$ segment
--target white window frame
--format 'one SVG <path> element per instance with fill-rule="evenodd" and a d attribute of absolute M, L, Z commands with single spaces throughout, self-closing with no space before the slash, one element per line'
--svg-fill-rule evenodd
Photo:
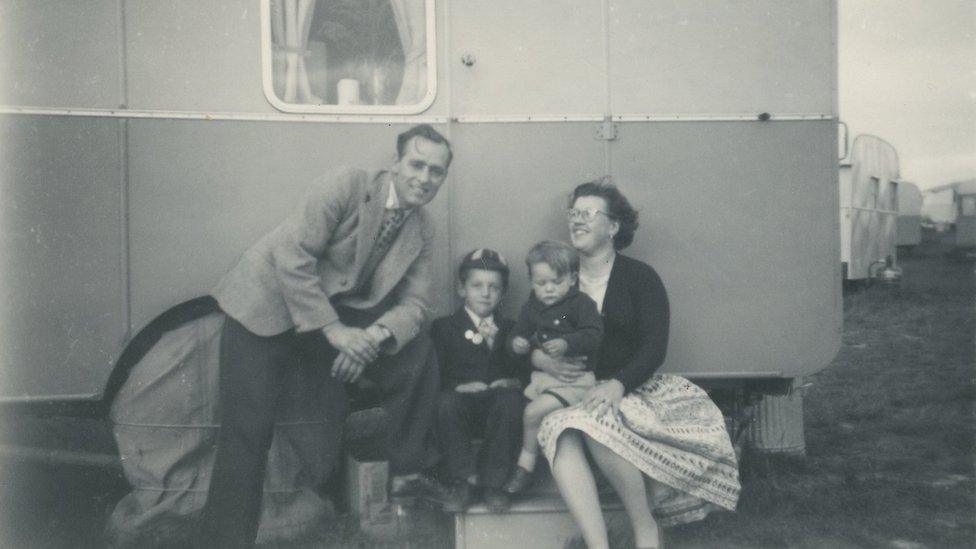
<path fill-rule="evenodd" d="M 261 0 L 261 30 L 262 78 L 265 97 L 278 110 L 289 113 L 346 114 L 381 115 L 406 115 L 422 113 L 431 107 L 436 97 L 437 69 L 435 11 L 435 0 L 425 0 L 426 24 L 427 91 L 419 103 L 404 105 L 316 105 L 285 102 L 275 94 L 273 82 L 271 22 L 270 13 L 270 0 Z"/>

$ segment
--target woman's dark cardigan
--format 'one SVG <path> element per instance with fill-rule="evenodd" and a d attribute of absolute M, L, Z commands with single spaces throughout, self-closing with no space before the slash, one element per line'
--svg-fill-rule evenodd
<path fill-rule="evenodd" d="M 597 379 L 618 379 L 628 393 L 643 384 L 658 369 L 665 359 L 669 335 L 669 303 L 663 283 L 652 267 L 638 260 L 618 254 L 614 260 L 602 308 L 604 324 L 604 334 L 595 371 Z"/>

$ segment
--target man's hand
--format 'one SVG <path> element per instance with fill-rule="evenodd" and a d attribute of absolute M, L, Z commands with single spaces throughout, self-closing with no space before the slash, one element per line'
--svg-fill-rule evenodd
<path fill-rule="evenodd" d="M 562 358 L 568 349 L 568 343 L 565 339 L 559 338 L 551 339 L 542 343 L 542 348 L 550 357 L 557 358 Z"/>
<path fill-rule="evenodd" d="M 484 391 L 488 389 L 488 387 L 484 382 L 477 381 L 461 384 L 455 387 L 455 391 L 459 393 L 476 393 Z"/>
<path fill-rule="evenodd" d="M 356 360 L 344 353 L 340 353 L 336 358 L 332 366 L 331 373 L 332 377 L 337 379 L 345 383 L 352 383 L 358 380 L 365 369 L 365 364 Z"/>
<path fill-rule="evenodd" d="M 514 388 L 516 389 L 521 388 L 521 384 L 519 380 L 515 378 L 501 378 L 503 379 L 498 379 L 490 383 L 488 387 L 489 389 L 502 388 Z"/>
<path fill-rule="evenodd" d="M 517 336 L 512 339 L 511 344 L 512 350 L 517 354 L 522 355 L 527 354 L 531 350 L 531 346 L 530 342 L 526 339 L 520 336 Z"/>
<path fill-rule="evenodd" d="M 367 336 L 375 345 L 378 350 L 382 349 L 384 344 L 388 339 L 392 339 L 392 335 L 389 330 L 389 329 L 376 324 L 373 324 L 365 330 Z"/>
<path fill-rule="evenodd" d="M 348 326 L 338 321 L 322 328 L 322 332 L 331 345 L 340 352 L 340 355 L 345 354 L 354 360 L 363 364 L 370 364 L 378 358 L 379 346 L 370 338 L 365 330 Z"/>
<path fill-rule="evenodd" d="M 571 359 L 556 359 L 550 356 L 540 349 L 532 351 L 531 362 L 533 366 L 551 375 L 562 382 L 570 383 L 576 380 L 585 373 L 585 363 L 586 357 L 574 357 Z"/>

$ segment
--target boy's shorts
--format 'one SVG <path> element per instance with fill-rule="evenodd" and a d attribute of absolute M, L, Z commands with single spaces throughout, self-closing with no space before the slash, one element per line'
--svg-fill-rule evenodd
<path fill-rule="evenodd" d="M 524 395 L 531 400 L 535 400 L 545 393 L 554 397 L 567 407 L 577 404 L 588 390 L 597 384 L 593 372 L 588 371 L 573 382 L 567 382 L 561 381 L 546 372 L 536 370 L 531 373 L 530 383 L 524 391 Z"/>

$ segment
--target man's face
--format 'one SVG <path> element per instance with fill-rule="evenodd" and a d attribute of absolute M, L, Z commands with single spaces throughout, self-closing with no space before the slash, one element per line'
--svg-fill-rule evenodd
<path fill-rule="evenodd" d="M 420 136 L 416 136 L 409 141 L 404 148 L 404 154 L 394 165 L 392 171 L 394 175 L 394 185 L 401 207 L 408 209 L 425 205 L 434 198 L 447 176 L 449 151 L 445 144 L 436 143 Z"/>

